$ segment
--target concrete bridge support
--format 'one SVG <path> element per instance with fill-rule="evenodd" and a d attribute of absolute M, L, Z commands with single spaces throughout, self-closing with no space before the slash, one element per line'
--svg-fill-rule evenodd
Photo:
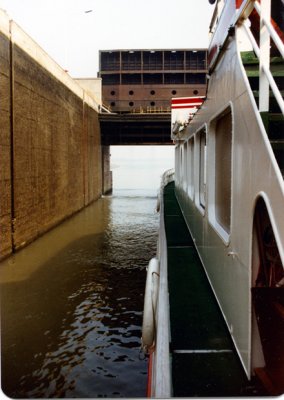
<path fill-rule="evenodd" d="M 100 197 L 104 190 L 103 183 L 102 151 L 100 137 L 100 128 L 98 118 L 98 105 L 90 95 L 52 60 L 48 56 L 43 50 L 0 10 L 0 191 L 0 260 L 33 240 L 68 217 Z M 107 177 L 105 181 L 109 183 L 109 168 Z M 103 171 L 108 171 L 106 162 Z M 108 190 L 110 184 L 106 183 Z"/>
<path fill-rule="evenodd" d="M 113 187 L 112 176 L 112 172 L 110 169 L 110 146 L 103 146 L 102 144 L 102 165 L 103 193 L 104 195 L 111 194 L 112 192 Z"/>

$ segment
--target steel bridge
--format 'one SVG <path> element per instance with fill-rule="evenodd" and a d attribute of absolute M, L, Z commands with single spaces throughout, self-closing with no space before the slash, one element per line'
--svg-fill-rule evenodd
<path fill-rule="evenodd" d="M 105 112 L 99 115 L 102 145 L 108 146 L 113 145 L 132 145 L 143 144 L 164 145 L 172 144 L 171 137 L 171 117 L 170 112 L 171 98 L 193 96 L 204 96 L 206 91 L 207 55 L 207 49 L 142 49 L 100 50 L 100 70 L 98 75 L 102 80 L 102 100 L 106 107 Z M 107 113 L 107 109 L 111 110 L 111 113 Z"/>

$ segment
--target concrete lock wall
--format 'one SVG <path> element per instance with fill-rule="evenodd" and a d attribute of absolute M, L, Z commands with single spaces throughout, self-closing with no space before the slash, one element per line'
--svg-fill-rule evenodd
<path fill-rule="evenodd" d="M 11 141 L 10 132 L 10 58 L 9 23 L 8 20 L 3 13 L 0 13 L 0 24 L 1 28 L 0 33 L 0 257 L 10 254 L 12 250 L 12 245 L 11 222 L 12 218 L 11 209 L 11 176 L 10 159 L 11 154 L 10 139 Z"/>
<path fill-rule="evenodd" d="M 14 22 L 9 20 L 6 14 L 0 10 L 0 221 L 1 227 L 0 250 L 0 259 L 30 242 L 66 218 L 98 198 L 102 193 L 102 161 L 99 124 L 98 119 L 98 104 L 34 42 Z"/>

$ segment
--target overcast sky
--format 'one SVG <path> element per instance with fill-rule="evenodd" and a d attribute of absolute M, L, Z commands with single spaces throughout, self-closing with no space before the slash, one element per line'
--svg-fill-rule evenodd
<path fill-rule="evenodd" d="M 0 7 L 7 11 L 8 15 L 13 19 L 63 68 L 68 70 L 72 77 L 96 77 L 98 69 L 98 51 L 106 49 L 175 48 L 208 47 L 208 28 L 214 6 L 210 5 L 208 0 L 76 0 L 0 0 Z"/>

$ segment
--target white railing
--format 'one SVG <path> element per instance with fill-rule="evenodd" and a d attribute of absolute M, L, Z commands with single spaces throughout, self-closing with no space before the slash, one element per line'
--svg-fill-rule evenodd
<path fill-rule="evenodd" d="M 104 104 L 101 104 L 100 108 L 101 106 L 101 112 L 103 112 L 103 111 L 107 113 L 111 114 L 112 112 L 110 107 Z"/>
<path fill-rule="evenodd" d="M 284 57 L 284 45 L 281 39 L 271 23 L 271 0 L 262 0 L 261 4 L 257 1 L 250 0 L 245 3 L 246 5 L 253 4 L 255 9 L 260 17 L 260 26 L 259 30 L 260 36 L 260 45 L 259 47 L 251 31 L 246 22 L 243 25 L 255 53 L 259 60 L 260 75 L 259 76 L 259 111 L 269 111 L 269 87 L 270 87 L 280 108 L 283 115 L 284 115 L 284 103 L 282 95 L 276 83 L 270 70 L 270 43 L 272 39 L 282 57 Z M 236 24 L 244 18 L 244 14 L 241 11 L 238 15 Z"/>
<path fill-rule="evenodd" d="M 174 180 L 174 173 L 175 175 L 174 169 L 170 169 L 166 171 L 165 171 L 162 176 L 161 179 L 161 184 L 160 188 L 163 189 L 166 185 Z"/>
<path fill-rule="evenodd" d="M 269 17 L 270 17 L 271 4 L 271 0 L 263 0 L 262 5 L 261 5 L 256 1 L 254 5 L 254 7 L 258 13 L 261 17 L 262 21 L 262 24 L 265 25 L 270 35 L 278 49 L 283 58 L 284 58 L 284 46 L 282 41 L 272 24 Z M 268 15 L 267 15 L 263 12 L 265 4 L 266 4 L 265 11 Z"/>

